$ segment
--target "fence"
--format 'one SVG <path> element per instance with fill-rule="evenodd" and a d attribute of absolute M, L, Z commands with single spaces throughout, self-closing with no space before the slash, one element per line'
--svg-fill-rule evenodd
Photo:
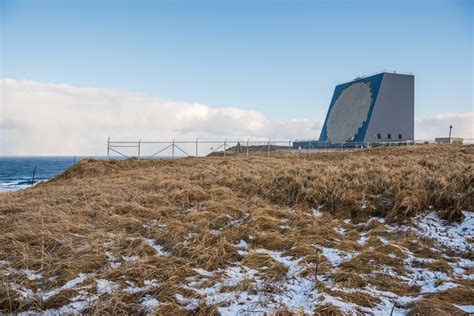
<path fill-rule="evenodd" d="M 248 157 L 250 153 L 266 153 L 268 156 L 270 152 L 278 150 L 291 150 L 294 142 L 290 141 L 272 140 L 273 141 L 228 140 L 201 140 L 197 139 L 193 141 L 178 141 L 174 140 L 170 141 L 111 141 L 109 137 L 107 144 L 107 156 L 110 160 L 111 154 L 115 154 L 125 158 L 137 157 L 139 159 L 168 158 L 193 157 L 201 157 L 211 155 L 227 156 L 240 154 L 244 154 Z M 132 155 L 127 153 L 131 151 Z"/>
<path fill-rule="evenodd" d="M 244 155 L 248 157 L 251 154 L 264 155 L 268 156 L 275 155 L 283 155 L 323 153 L 345 150 L 357 150 L 363 148 L 383 146 L 410 146 L 422 144 L 435 144 L 434 140 L 395 141 L 391 142 L 367 143 L 349 142 L 335 145 L 330 143 L 315 141 L 269 140 L 206 140 L 178 141 L 174 140 L 170 141 L 112 141 L 108 137 L 107 144 L 107 157 L 109 161 L 112 156 L 127 158 L 135 157 L 141 159 L 172 158 L 214 156 L 231 156 Z M 474 139 L 464 139 L 465 143 L 474 144 Z M 302 146 L 296 146 L 301 143 L 305 144 Z"/>

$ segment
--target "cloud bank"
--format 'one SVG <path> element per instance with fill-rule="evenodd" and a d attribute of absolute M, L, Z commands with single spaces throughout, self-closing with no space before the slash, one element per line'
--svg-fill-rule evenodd
<path fill-rule="evenodd" d="M 9 79 L 2 79 L 0 94 L 0 155 L 106 155 L 106 141 L 109 136 L 116 140 L 158 140 L 229 139 L 296 139 L 319 138 L 322 121 L 304 119 L 292 119 L 284 121 L 273 121 L 260 112 L 230 107 L 212 107 L 198 103 L 167 101 L 145 94 L 105 89 L 75 87 L 67 84 L 55 84 Z M 454 124 L 453 135 L 473 139 L 474 112 L 441 114 L 416 121 L 416 139 L 429 139 L 447 135 L 449 125 Z"/>
<path fill-rule="evenodd" d="M 232 107 L 212 107 L 198 103 L 167 101 L 144 94 L 96 88 L 81 88 L 63 84 L 55 84 L 7 79 L 2 79 L 1 84 L 0 132 L 0 155 L 104 155 L 106 151 L 106 141 L 109 136 L 116 140 L 146 140 L 150 141 L 178 139 L 182 140 L 205 139 L 289 139 L 318 137 L 321 126 L 320 122 L 305 119 L 299 120 L 275 121 L 256 111 L 244 110 Z"/>
<path fill-rule="evenodd" d="M 474 112 L 467 112 L 463 113 L 451 113 L 439 114 L 432 117 L 418 120 L 415 122 L 416 134 L 417 139 L 426 139 L 424 140 L 432 139 L 436 137 L 447 137 L 449 134 L 449 126 L 453 124 L 452 135 L 454 137 L 462 137 L 466 139 L 474 139 Z"/>

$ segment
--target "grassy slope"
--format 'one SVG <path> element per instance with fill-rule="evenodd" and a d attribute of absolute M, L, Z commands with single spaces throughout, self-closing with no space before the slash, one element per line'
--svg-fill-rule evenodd
<path fill-rule="evenodd" d="M 0 194 L 0 311 L 44 310 L 60 308 L 81 297 L 92 298 L 83 311 L 94 312 L 188 312 L 208 314 L 230 304 L 220 300 L 211 301 L 198 289 L 219 285 L 219 292 L 257 294 L 262 298 L 258 306 L 267 306 L 272 310 L 297 309 L 293 306 L 281 306 L 275 293 L 287 289 L 286 285 L 277 286 L 291 276 L 312 280 L 313 310 L 337 313 L 338 309 L 322 299 L 320 292 L 361 308 L 371 308 L 381 303 L 378 296 L 362 290 L 371 287 L 400 296 L 419 297 L 420 287 L 402 277 L 408 275 L 405 258 L 416 255 L 418 265 L 432 265 L 424 268 L 453 275 L 453 264 L 462 257 L 473 260 L 472 250 L 457 251 L 434 248 L 433 241 L 417 237 L 412 231 L 392 233 L 379 221 L 366 221 L 372 216 L 382 217 L 393 226 L 409 223 L 413 217 L 430 209 L 449 221 L 461 221 L 464 211 L 473 211 L 474 199 L 473 147 L 435 146 L 413 148 L 388 148 L 306 157 L 266 158 L 208 158 L 171 161 L 82 161 L 51 181 L 23 191 Z M 472 281 L 452 278 L 457 285 L 455 291 L 424 295 L 415 308 L 438 308 L 453 312 L 451 303 L 468 304 L 474 301 Z M 246 266 L 257 274 L 234 284 L 222 283 L 228 268 Z M 323 249 L 335 249 L 352 256 L 339 263 L 330 262 Z M 294 259 L 298 269 L 294 271 L 277 256 Z M 85 276 L 79 286 L 63 286 L 79 276 Z M 135 293 L 124 290 L 131 285 L 141 289 Z M 322 216 L 314 216 L 313 210 L 321 206 Z M 391 276 L 384 273 L 387 267 L 396 273 Z M 43 294 L 62 287 L 53 295 Z M 215 272 L 208 275 L 197 268 Z M 362 235 L 366 243 L 359 242 Z"/>

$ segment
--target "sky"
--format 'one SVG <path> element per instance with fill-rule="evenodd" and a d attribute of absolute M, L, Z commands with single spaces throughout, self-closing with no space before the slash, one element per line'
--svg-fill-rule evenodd
<path fill-rule="evenodd" d="M 0 155 L 103 155 L 106 137 L 156 140 L 205 138 L 304 139 L 318 137 L 335 85 L 362 75 L 388 70 L 413 73 L 415 77 L 415 137 L 421 140 L 445 135 L 452 123 L 454 136 L 474 138 L 473 79 L 473 1 L 404 0 L 394 1 L 183 1 L 109 1 L 105 0 L 27 1 L 0 0 L 0 78 L 1 82 L 0 127 Z"/>

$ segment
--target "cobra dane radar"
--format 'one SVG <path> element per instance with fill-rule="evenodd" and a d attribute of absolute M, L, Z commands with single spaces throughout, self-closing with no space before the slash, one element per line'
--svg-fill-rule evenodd
<path fill-rule="evenodd" d="M 414 76 L 404 74 L 383 72 L 372 76 L 364 77 L 336 86 L 319 140 L 327 144 L 358 143 L 400 142 L 414 139 Z"/>

